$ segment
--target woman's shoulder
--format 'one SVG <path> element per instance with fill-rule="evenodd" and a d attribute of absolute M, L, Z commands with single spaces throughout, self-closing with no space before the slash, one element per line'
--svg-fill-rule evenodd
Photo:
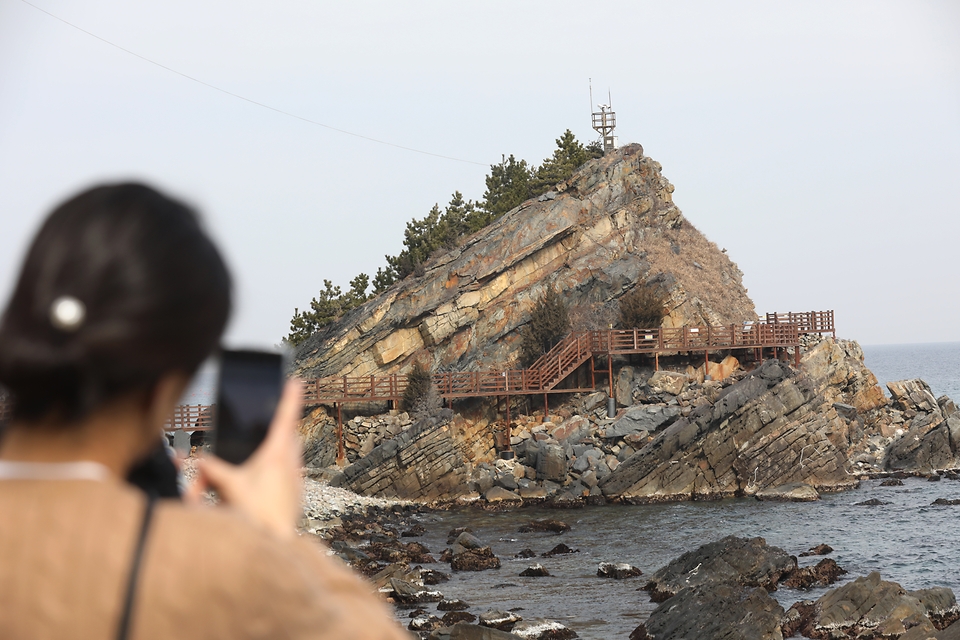
<path fill-rule="evenodd" d="M 386 606 L 375 594 L 372 585 L 362 581 L 337 558 L 329 557 L 320 542 L 297 537 L 285 541 L 251 523 L 240 514 L 226 507 L 197 507 L 164 501 L 158 505 L 145 572 L 152 575 L 153 593 L 144 597 L 166 599 L 170 585 L 179 585 L 179 599 L 203 601 L 208 623 L 219 630 L 218 636 L 231 637 L 241 628 L 283 628 L 283 635 L 296 638 L 405 638 Z"/>

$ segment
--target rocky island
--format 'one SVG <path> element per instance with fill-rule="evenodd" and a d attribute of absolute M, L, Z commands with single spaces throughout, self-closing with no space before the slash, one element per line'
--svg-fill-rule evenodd
<path fill-rule="evenodd" d="M 552 499 L 641 502 L 750 496 L 815 499 L 817 492 L 854 488 L 861 476 L 889 471 L 931 472 L 956 466 L 960 421 L 949 398 L 935 399 L 921 380 L 890 384 L 891 402 L 863 363 L 862 349 L 853 341 L 806 335 L 798 369 L 788 359 L 741 362 L 731 353 L 711 354 L 716 363 L 680 353 L 664 366 L 614 359 L 612 385 L 601 379 L 594 394 L 554 395 L 554 410 L 547 416 L 527 398 L 515 396 L 511 424 L 487 401 L 462 402 L 417 420 L 397 411 L 369 415 L 376 407 L 354 407 L 362 413 L 343 426 L 344 468 L 327 472 L 332 482 L 362 494 L 430 502 L 485 499 L 492 502 Z M 554 191 L 521 205 L 451 250 L 432 257 L 420 275 L 412 275 L 304 342 L 297 351 L 296 372 L 303 377 L 380 375 L 406 372 L 417 362 L 436 372 L 519 368 L 521 333 L 536 303 L 548 288 L 554 288 L 586 329 L 611 320 L 610 308 L 635 288 L 655 284 L 666 293 L 662 327 L 692 325 L 721 326 L 758 320 L 735 263 L 688 222 L 672 201 L 673 187 L 637 144 L 589 162 Z M 330 407 L 314 406 L 302 425 L 313 468 L 330 468 L 337 459 L 336 427 Z M 513 460 L 500 460 L 494 434 L 506 432 Z M 609 415 L 609 390 L 613 389 L 615 412 Z"/>
<path fill-rule="evenodd" d="M 646 504 L 752 496 L 761 501 L 817 501 L 822 494 L 853 489 L 869 478 L 955 477 L 960 463 L 960 414 L 950 397 L 935 398 L 922 379 L 888 383 L 889 399 L 866 366 L 857 342 L 809 332 L 796 347 L 763 354 L 754 351 L 674 352 L 659 358 L 613 356 L 589 376 L 575 371 L 577 392 L 540 397 L 475 398 L 402 410 L 375 403 L 353 405 L 341 426 L 333 406 L 310 405 L 300 428 L 307 442 L 309 475 L 361 495 L 446 509 L 457 506 L 493 510 L 526 506 L 573 508 L 589 504 Z M 570 310 L 572 329 L 604 329 L 615 323 L 617 303 L 639 288 L 654 287 L 664 295 L 661 327 L 752 325 L 760 320 L 732 260 L 688 221 L 672 201 L 673 187 L 636 143 L 589 162 L 553 190 L 520 205 L 453 248 L 434 254 L 420 269 L 299 344 L 295 373 L 305 378 L 407 374 L 417 365 L 435 373 L 520 369 L 523 333 L 538 302 L 552 290 Z M 630 638 L 782 638 L 798 632 L 813 638 L 952 638 L 958 609 L 950 590 L 908 591 L 871 573 L 819 597 L 785 609 L 768 595 L 781 583 L 794 588 L 827 587 L 846 571 L 832 561 L 806 567 L 763 540 L 725 539 L 694 552 L 654 573 L 645 587 L 658 607 Z M 415 567 L 437 561 L 422 544 L 401 541 L 402 522 L 385 526 L 338 518 L 312 527 L 401 606 L 419 606 L 443 597 L 434 587 L 444 573 Z M 524 622 L 511 612 L 489 611 L 476 618 L 451 604 L 442 618 L 416 610 L 409 629 L 434 638 L 559 638 L 577 635 L 551 621 Z M 453 530 L 438 561 L 451 563 L 451 571 L 488 570 L 502 566 L 490 546 L 463 531 Z M 641 569 L 609 562 L 604 574 L 636 577 Z M 550 568 L 532 563 L 520 577 L 550 580 Z"/>

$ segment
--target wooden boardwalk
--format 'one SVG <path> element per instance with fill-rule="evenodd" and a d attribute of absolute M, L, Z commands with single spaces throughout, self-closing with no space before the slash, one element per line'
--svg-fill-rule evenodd
<path fill-rule="evenodd" d="M 781 349 L 794 348 L 795 360 L 799 364 L 800 335 L 811 333 L 835 335 L 834 311 L 812 311 L 797 313 L 769 313 L 763 321 L 721 326 L 690 326 L 670 328 L 618 330 L 613 329 L 573 332 L 526 369 L 490 371 L 440 372 L 433 375 L 433 381 L 441 397 L 448 401 L 459 398 L 506 397 L 517 395 L 545 395 L 560 393 L 591 392 L 595 390 L 596 357 L 606 357 L 607 373 L 612 393 L 612 356 L 643 354 L 654 356 L 658 367 L 660 355 L 675 353 L 703 353 L 706 362 L 710 353 L 718 351 L 752 350 L 757 358 L 763 358 L 763 350 L 772 349 L 776 355 Z M 407 386 L 406 375 L 332 377 L 304 380 L 304 400 L 309 405 L 331 404 L 339 414 L 344 403 L 400 402 Z M 166 425 L 167 430 L 207 430 L 214 426 L 214 409 L 207 405 L 179 405 Z M 579 387 L 571 383 L 586 376 L 574 376 L 577 371 L 589 365 L 589 386 Z M 0 405 L 0 417 L 8 411 Z"/>
<path fill-rule="evenodd" d="M 767 314 L 765 321 L 721 326 L 691 326 L 667 328 L 619 330 L 615 329 L 573 332 L 526 369 L 454 372 L 438 372 L 432 376 L 440 397 L 448 399 L 587 392 L 595 391 L 595 358 L 606 356 L 608 379 L 612 389 L 612 356 L 642 354 L 653 355 L 659 365 L 659 355 L 674 353 L 703 353 L 706 362 L 710 352 L 733 350 L 752 350 L 759 359 L 764 350 L 794 348 L 795 360 L 799 361 L 800 336 L 806 333 L 835 333 L 833 311 Z M 400 403 L 407 385 L 406 375 L 392 374 L 383 376 L 344 376 L 304 380 L 304 401 L 310 405 L 330 404 L 340 413 L 343 404 L 382 402 Z M 204 430 L 211 424 L 209 407 L 181 406 L 168 425 L 168 429 Z M 589 386 L 563 385 L 572 380 L 576 371 L 589 364 Z"/>

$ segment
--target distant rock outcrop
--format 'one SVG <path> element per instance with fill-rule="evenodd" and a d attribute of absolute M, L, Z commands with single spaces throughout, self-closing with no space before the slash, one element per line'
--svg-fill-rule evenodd
<path fill-rule="evenodd" d="M 753 305 L 742 285 L 740 269 L 714 244 L 687 222 L 672 200 L 673 185 L 660 173 L 660 164 L 644 155 L 640 145 L 633 144 L 584 165 L 570 180 L 557 186 L 555 197 L 529 200 L 447 252 L 433 257 L 424 266 L 423 276 L 410 276 L 301 344 L 295 366 L 301 376 L 364 375 L 403 372 L 416 359 L 438 370 L 493 369 L 515 364 L 519 351 L 519 331 L 546 290 L 553 286 L 568 305 L 587 317 L 605 304 L 608 317 L 617 299 L 638 285 L 655 281 L 669 294 L 669 313 L 662 326 L 693 324 L 724 325 L 757 318 Z"/>
<path fill-rule="evenodd" d="M 891 412 L 902 435 L 887 448 L 883 466 L 890 470 L 916 472 L 960 467 L 960 414 L 952 400 L 945 396 L 938 400 L 934 398 L 929 386 L 923 380 L 915 379 L 887 383 L 895 409 Z"/>

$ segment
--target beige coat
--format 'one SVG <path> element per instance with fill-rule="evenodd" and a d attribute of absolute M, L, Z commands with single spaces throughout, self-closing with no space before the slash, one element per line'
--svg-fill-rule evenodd
<path fill-rule="evenodd" d="M 280 542 L 227 508 L 192 508 L 173 501 L 158 502 L 146 543 L 132 619 L 130 640 L 171 639 L 278 639 L 285 638 L 390 640 L 408 638 L 373 591 L 335 558 L 326 557 L 318 543 L 302 539 L 289 543 Z M 116 481 L 64 480 L 0 480 L 0 636 L 3 640 L 76 638 L 115 640 L 130 567 L 146 499 L 138 491 Z"/>

